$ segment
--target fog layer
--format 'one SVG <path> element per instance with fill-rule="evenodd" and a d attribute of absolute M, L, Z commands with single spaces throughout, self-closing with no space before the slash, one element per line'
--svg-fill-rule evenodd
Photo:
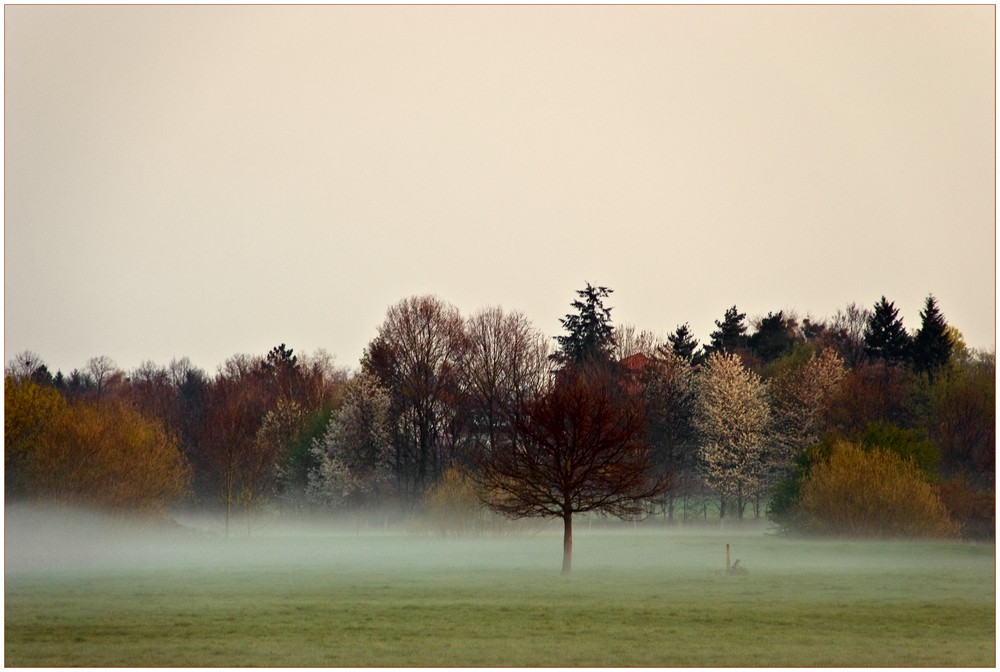
<path fill-rule="evenodd" d="M 5 510 L 5 576 L 49 572 L 138 572 L 195 569 L 261 569 L 328 568 L 332 571 L 381 573 L 527 570 L 558 573 L 561 557 L 561 526 L 538 524 L 499 534 L 443 538 L 418 522 L 390 527 L 366 524 L 353 519 L 285 522 L 273 520 L 246 536 L 246 532 L 225 538 L 212 517 L 177 516 L 176 520 L 136 521 L 63 508 L 16 505 Z M 963 561 L 982 563 L 984 556 L 992 557 L 994 546 L 943 542 L 866 542 L 826 540 L 797 540 L 775 535 L 769 526 L 669 528 L 661 524 L 636 525 L 583 518 L 577 522 L 574 549 L 577 572 L 605 574 L 636 570 L 661 570 L 668 576 L 715 576 L 726 567 L 726 547 L 729 543 L 733 563 L 737 560 L 753 575 L 801 573 L 830 574 L 873 572 L 890 574 L 899 568 L 947 572 Z M 947 565 L 933 567 L 935 552 L 947 546 L 960 550 L 946 553 Z"/>

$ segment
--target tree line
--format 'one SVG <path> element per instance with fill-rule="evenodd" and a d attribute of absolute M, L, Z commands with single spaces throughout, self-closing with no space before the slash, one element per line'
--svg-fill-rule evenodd
<path fill-rule="evenodd" d="M 233 355 L 212 376 L 182 358 L 162 367 L 149 361 L 126 373 L 104 356 L 67 375 L 50 373 L 40 356 L 25 351 L 8 362 L 5 373 L 5 486 L 7 499 L 54 499 L 120 510 L 161 510 L 178 503 L 219 507 L 227 533 L 238 524 L 249 526 L 264 507 L 289 512 L 356 511 L 444 511 L 460 522 L 486 508 L 511 517 L 546 516 L 564 520 L 565 571 L 570 567 L 573 514 L 597 511 L 621 517 L 660 516 L 671 522 L 768 516 L 790 529 L 822 533 L 992 536 L 995 457 L 995 355 L 971 350 L 954 327 L 947 324 L 933 296 L 927 297 L 918 330 L 907 331 L 894 305 L 883 296 L 870 310 L 851 304 L 828 320 L 803 319 L 784 310 L 748 322 L 735 305 L 726 311 L 703 346 L 684 323 L 665 336 L 612 322 L 609 288 L 585 285 L 562 320 L 563 334 L 547 339 L 522 313 L 492 306 L 467 315 L 435 296 L 412 296 L 390 306 L 354 373 L 334 366 L 328 354 L 299 355 L 282 343 L 263 355 Z"/>

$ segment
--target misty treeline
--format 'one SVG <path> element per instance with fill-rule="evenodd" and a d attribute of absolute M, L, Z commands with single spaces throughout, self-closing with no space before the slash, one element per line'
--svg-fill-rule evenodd
<path fill-rule="evenodd" d="M 158 512 L 179 505 L 212 508 L 224 517 L 227 535 L 265 510 L 285 515 L 351 512 L 403 517 L 427 512 L 443 531 L 482 530 L 493 519 L 485 513 L 562 518 L 570 545 L 572 514 L 586 512 L 683 522 L 769 517 L 792 531 L 870 536 L 925 535 L 991 537 L 994 529 L 995 415 L 995 355 L 967 348 L 958 330 L 947 324 L 933 297 L 927 298 L 918 328 L 909 331 L 885 297 L 868 310 L 853 303 L 822 321 L 783 310 L 750 320 L 733 305 L 702 345 L 684 323 L 665 336 L 611 321 L 610 289 L 586 285 L 562 320 L 563 334 L 548 339 L 521 313 L 493 307 L 468 315 L 435 296 L 413 296 L 391 306 L 354 372 L 339 367 L 322 351 L 306 356 L 282 344 L 261 355 L 234 355 L 210 375 L 184 359 L 122 371 L 108 357 L 96 357 L 68 375 L 52 374 L 38 355 L 23 351 L 5 369 L 5 488 L 7 501 L 52 500 L 118 511 Z"/>

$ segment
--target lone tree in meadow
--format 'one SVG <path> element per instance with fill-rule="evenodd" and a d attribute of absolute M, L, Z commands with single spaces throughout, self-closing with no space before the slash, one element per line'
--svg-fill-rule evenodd
<path fill-rule="evenodd" d="M 651 463 L 641 402 L 630 397 L 617 378 L 607 367 L 584 365 L 568 369 L 548 391 L 523 405 L 510 419 L 513 430 L 510 441 L 480 453 L 480 485 L 484 503 L 497 512 L 512 518 L 535 517 L 562 518 L 564 527 L 562 575 L 570 574 L 572 559 L 572 518 L 575 513 L 599 511 L 622 517 L 641 514 L 644 502 L 663 492 L 664 480 L 651 477 Z"/>
<path fill-rule="evenodd" d="M 483 502 L 495 511 L 512 518 L 535 517 L 560 517 L 564 524 L 563 574 L 570 573 L 572 560 L 572 514 L 597 510 L 623 517 L 642 513 L 644 502 L 663 491 L 665 481 L 653 477 L 642 401 L 612 361 L 616 341 L 609 310 L 602 303 L 613 290 L 588 284 L 571 306 L 577 311 L 560 320 L 568 333 L 556 338 L 560 349 L 550 359 L 562 366 L 548 387 L 521 399 L 507 411 L 509 431 L 505 440 L 478 452 L 480 491 Z"/>

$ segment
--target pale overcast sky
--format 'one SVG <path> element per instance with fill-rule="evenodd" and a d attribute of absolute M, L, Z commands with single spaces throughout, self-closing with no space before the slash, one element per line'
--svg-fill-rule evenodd
<path fill-rule="evenodd" d="M 972 347 L 995 347 L 995 9 L 965 6 L 5 6 L 5 360 L 28 348 L 65 373 L 105 354 L 124 368 L 186 356 L 209 372 L 235 353 L 261 354 L 282 341 L 300 353 L 326 348 L 340 365 L 355 367 L 390 305 L 409 295 L 434 293 L 468 314 L 489 304 L 522 311 L 550 336 L 586 281 L 611 287 L 614 320 L 665 334 L 687 321 L 703 343 L 728 306 L 754 317 L 783 308 L 827 318 L 852 301 L 870 307 L 884 294 L 897 305 L 912 330 L 929 292 Z"/>

